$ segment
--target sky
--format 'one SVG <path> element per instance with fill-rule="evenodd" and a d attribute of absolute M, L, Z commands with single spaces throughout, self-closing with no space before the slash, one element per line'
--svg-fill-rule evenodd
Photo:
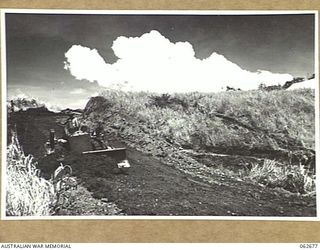
<path fill-rule="evenodd" d="M 298 76 L 305 77 L 314 73 L 314 14 L 286 15 L 130 15 L 22 14 L 6 13 L 7 84 L 9 98 L 16 96 L 25 96 L 34 97 L 50 104 L 65 107 L 83 107 L 90 96 L 97 95 L 102 88 L 109 88 L 136 91 L 147 91 L 163 93 L 199 91 L 204 92 L 215 92 L 223 90 L 227 86 L 245 89 L 255 89 L 261 82 L 268 85 L 279 84 Z"/>

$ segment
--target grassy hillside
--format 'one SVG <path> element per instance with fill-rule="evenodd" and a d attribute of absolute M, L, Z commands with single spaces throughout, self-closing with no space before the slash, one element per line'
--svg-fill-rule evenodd
<path fill-rule="evenodd" d="M 225 92 L 210 94 L 202 94 L 198 93 L 154 96 L 144 93 L 130 93 L 106 91 L 101 95 L 106 99 L 100 99 L 98 105 L 89 101 L 85 111 L 92 116 L 100 116 L 100 121 L 112 121 L 116 127 L 121 127 L 120 134 L 147 142 L 152 138 L 160 139 L 187 148 L 205 149 L 220 152 L 234 150 L 246 151 L 291 150 L 298 150 L 306 148 L 314 149 L 315 143 L 314 135 L 315 129 L 314 91 L 306 89 L 302 90 L 287 91 L 283 90 L 269 92 L 261 91 Z"/>
<path fill-rule="evenodd" d="M 267 185 L 284 187 L 288 190 L 296 192 L 298 186 L 302 187 L 299 192 L 305 192 L 309 181 L 314 182 L 314 177 L 302 176 L 299 165 L 305 156 L 313 162 L 306 167 L 314 170 L 315 122 L 315 113 L 314 106 L 315 94 L 313 90 L 305 89 L 290 91 L 283 90 L 267 92 L 263 91 L 227 92 L 208 94 L 197 93 L 169 95 L 152 95 L 145 93 L 128 93 L 117 91 L 104 91 L 101 96 L 91 98 L 85 109 L 85 121 L 89 127 L 95 127 L 98 123 L 102 124 L 109 135 L 120 136 L 130 146 L 159 159 L 168 165 L 176 168 L 195 177 L 200 178 L 210 183 L 215 183 L 216 175 L 225 175 L 237 178 L 248 178 L 252 181 Z M 277 181 L 269 179 L 270 171 L 274 171 Z M 210 153 L 229 154 L 223 159 L 219 156 L 210 155 Z M 294 175 L 294 189 L 285 184 L 291 181 Z M 268 158 L 273 164 L 270 170 Z"/>

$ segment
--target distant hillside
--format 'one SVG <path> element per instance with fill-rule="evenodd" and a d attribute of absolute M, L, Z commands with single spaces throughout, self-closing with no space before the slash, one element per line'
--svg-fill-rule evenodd
<path fill-rule="evenodd" d="M 7 100 L 7 109 L 8 113 L 15 112 L 21 112 L 21 111 L 29 113 L 40 114 L 53 114 L 57 112 L 60 112 L 59 109 L 53 107 L 49 108 L 48 108 L 46 104 L 40 102 L 35 99 L 31 98 L 16 98 L 11 100 Z"/>
<path fill-rule="evenodd" d="M 7 107 L 9 112 L 15 111 L 25 111 L 31 108 L 46 108 L 45 105 L 46 104 L 40 103 L 35 99 L 21 98 L 14 98 L 16 99 L 8 100 L 7 103 Z"/>

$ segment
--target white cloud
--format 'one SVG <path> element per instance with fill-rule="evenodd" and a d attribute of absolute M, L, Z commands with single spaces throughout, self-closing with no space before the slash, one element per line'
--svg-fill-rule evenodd
<path fill-rule="evenodd" d="M 77 88 L 73 90 L 69 93 L 73 95 L 79 95 L 87 93 L 86 92 L 86 90 L 82 88 Z"/>
<path fill-rule="evenodd" d="M 71 74 L 79 80 L 86 79 L 90 81 L 99 81 L 103 80 L 105 76 L 105 72 L 107 72 L 110 66 L 104 62 L 103 58 L 98 54 L 97 50 L 93 49 L 86 48 L 79 45 L 74 45 L 65 55 L 67 59 L 67 62 L 65 62 L 65 69 L 69 69 Z"/>
<path fill-rule="evenodd" d="M 18 93 L 16 96 L 16 98 L 26 99 L 30 98 L 28 99 L 33 99 L 30 97 L 31 96 L 23 92 L 19 89 L 17 89 L 17 93 Z"/>
<path fill-rule="evenodd" d="M 290 90 L 298 89 L 307 88 L 315 89 L 317 85 L 317 83 L 316 79 L 310 79 L 312 80 L 308 80 L 301 82 L 295 83 L 288 88 Z"/>
<path fill-rule="evenodd" d="M 223 56 L 213 52 L 208 58 L 202 60 L 195 57 L 195 53 L 192 45 L 188 42 L 181 42 L 173 43 L 158 32 L 154 30 L 139 37 L 118 37 L 113 43 L 112 48 L 118 59 L 115 63 L 111 64 L 104 61 L 97 51 L 80 45 L 74 45 L 65 54 L 66 58 L 65 69 L 69 70 L 71 74 L 80 80 L 86 79 L 92 82 L 97 81 L 101 86 L 113 88 L 119 88 L 136 91 L 145 90 L 155 92 L 183 92 L 196 91 L 211 92 L 219 91 L 228 86 L 244 89 L 256 89 L 261 82 L 267 85 L 282 84 L 286 81 L 294 79 L 290 74 L 277 74 L 262 70 L 255 72 L 251 72 L 243 69 Z"/>

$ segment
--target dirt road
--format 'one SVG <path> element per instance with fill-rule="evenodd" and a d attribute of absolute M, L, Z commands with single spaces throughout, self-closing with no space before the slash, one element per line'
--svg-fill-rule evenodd
<path fill-rule="evenodd" d="M 314 198 L 299 196 L 256 185 L 224 176 L 216 175 L 214 184 L 207 183 L 196 177 L 192 177 L 178 170 L 173 166 L 168 166 L 151 156 L 128 147 L 127 153 L 128 159 L 132 167 L 127 174 L 116 173 L 110 164 L 113 160 L 99 156 L 80 156 L 70 155 L 65 158 L 66 163 L 71 165 L 74 171 L 74 175 L 79 179 L 81 184 L 89 190 L 95 198 L 100 199 L 106 198 L 116 204 L 126 215 L 144 215 L 215 216 L 315 216 L 316 206 Z M 17 125 L 19 139 L 26 153 L 34 155 L 39 162 L 39 166 L 44 176 L 49 177 L 58 165 L 57 159 L 53 157 L 43 157 L 43 144 L 47 140 L 49 128 L 54 128 L 58 137 L 62 136 L 62 128 L 56 124 L 57 119 L 61 119 L 62 115 L 44 115 L 38 116 L 22 113 L 16 114 L 11 123 L 16 123 Z M 115 142 L 121 144 L 125 143 L 114 138 Z"/>

